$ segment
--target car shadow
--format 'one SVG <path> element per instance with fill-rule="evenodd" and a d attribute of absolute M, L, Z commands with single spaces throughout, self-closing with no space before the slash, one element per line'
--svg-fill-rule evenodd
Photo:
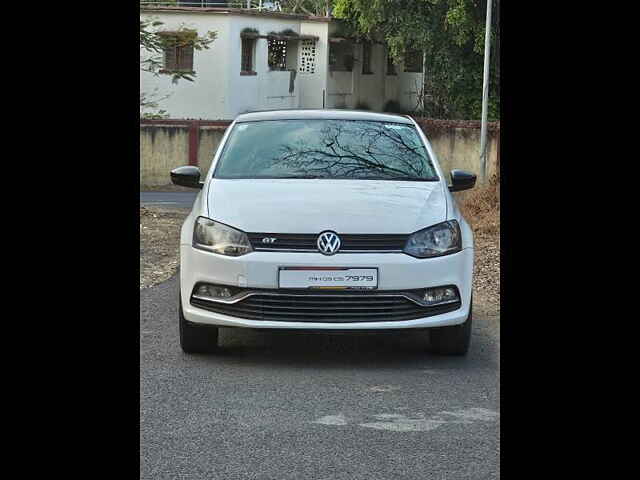
<path fill-rule="evenodd" d="M 425 361 L 433 366 L 440 365 L 450 367 L 468 368 L 469 363 L 479 366 L 496 363 L 499 352 L 493 337 L 481 328 L 473 333 L 471 348 L 466 356 L 444 356 L 430 353 L 428 349 L 429 345 L 429 335 L 427 330 L 378 334 L 350 334 L 302 333 L 283 331 L 265 331 L 234 328 L 220 328 L 219 350 L 215 355 L 199 356 L 214 361 L 229 361 L 236 365 L 254 366 L 259 365 L 302 367 L 310 366 L 376 368 L 418 365 L 424 367 Z"/>

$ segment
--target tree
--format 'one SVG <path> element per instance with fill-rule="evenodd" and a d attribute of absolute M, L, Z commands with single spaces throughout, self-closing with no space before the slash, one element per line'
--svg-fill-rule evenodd
<path fill-rule="evenodd" d="M 196 50 L 208 49 L 216 37 L 216 32 L 209 31 L 203 36 L 199 36 L 196 31 L 183 26 L 168 35 L 160 30 L 164 23 L 156 19 L 149 18 L 145 19 L 140 18 L 140 67 L 142 71 L 158 76 L 162 74 L 163 62 L 163 54 L 168 47 L 175 46 L 184 46 L 191 45 Z M 158 97 L 157 90 L 153 92 L 140 92 L 140 111 L 142 117 L 151 117 L 166 116 L 166 111 L 158 110 L 160 101 L 169 96 Z M 194 81 L 195 72 L 185 71 L 173 71 L 168 73 L 172 78 L 172 82 L 176 83 L 180 80 Z"/>
<path fill-rule="evenodd" d="M 343 20 L 354 35 L 369 38 L 380 37 L 389 45 L 391 55 L 396 61 L 402 59 L 406 52 L 413 50 L 425 51 L 426 58 L 423 114 L 436 118 L 463 119 L 479 118 L 481 114 L 484 37 L 487 0 L 335 0 L 334 16 Z M 499 119 L 499 81 L 500 75 L 499 52 L 499 0 L 492 0 L 494 12 L 491 39 L 492 45 L 489 102 L 489 120 Z"/>
<path fill-rule="evenodd" d="M 303 14 L 317 16 L 325 16 L 327 13 L 327 9 L 331 7 L 332 1 L 328 0 L 280 0 L 280 4 L 283 12 Z"/>

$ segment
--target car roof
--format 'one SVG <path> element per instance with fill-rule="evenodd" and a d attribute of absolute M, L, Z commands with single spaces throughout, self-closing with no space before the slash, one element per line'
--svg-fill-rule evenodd
<path fill-rule="evenodd" d="M 283 110 L 260 111 L 241 114 L 235 119 L 237 123 L 246 122 L 277 120 L 322 119 L 375 121 L 391 123 L 413 124 L 412 120 L 406 116 L 390 114 L 377 113 L 366 111 L 338 109 L 285 109 Z"/>

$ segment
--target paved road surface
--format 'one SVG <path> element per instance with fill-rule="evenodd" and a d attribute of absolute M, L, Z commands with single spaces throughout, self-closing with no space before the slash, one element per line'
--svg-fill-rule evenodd
<path fill-rule="evenodd" d="M 499 334 L 494 322 L 476 313 L 471 351 L 466 358 L 439 357 L 423 353 L 426 336 L 346 336 L 274 334 L 222 328 L 223 354 L 185 356 L 179 348 L 176 321 L 177 277 L 140 293 L 141 332 L 140 355 L 141 390 L 140 431 L 141 450 L 140 479 L 328 479 L 392 479 L 469 479 L 478 480 L 499 478 Z"/>
<path fill-rule="evenodd" d="M 198 190 L 193 192 L 140 192 L 140 204 L 147 206 L 169 207 L 176 208 L 184 208 L 191 209 L 194 201 L 199 192 Z"/>

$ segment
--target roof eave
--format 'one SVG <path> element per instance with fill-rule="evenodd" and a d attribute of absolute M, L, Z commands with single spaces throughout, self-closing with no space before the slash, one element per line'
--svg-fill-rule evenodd
<path fill-rule="evenodd" d="M 140 11 L 151 12 L 176 13 L 184 12 L 191 13 L 207 14 L 228 15 L 241 15 L 262 17 L 269 18 L 281 18 L 283 19 L 322 22 L 330 22 L 334 19 L 331 17 L 326 17 L 289 13 L 266 11 L 261 11 L 233 8 L 199 7 L 167 6 L 140 6 Z"/>

